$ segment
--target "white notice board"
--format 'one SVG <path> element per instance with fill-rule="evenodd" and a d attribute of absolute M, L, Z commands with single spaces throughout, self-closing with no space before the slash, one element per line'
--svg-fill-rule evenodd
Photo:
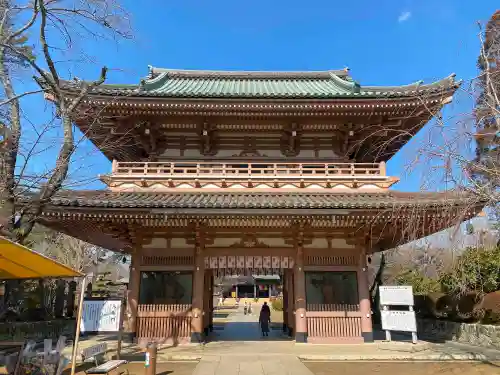
<path fill-rule="evenodd" d="M 121 304 L 121 300 L 84 300 L 83 306 L 81 326 L 81 332 L 106 332 L 110 333 L 119 331 Z"/>
<path fill-rule="evenodd" d="M 388 331 L 396 331 L 413 332 L 417 332 L 415 312 L 413 311 L 390 311 L 386 310 L 381 312 L 382 329 Z"/>
<path fill-rule="evenodd" d="M 414 302 L 412 286 L 379 286 L 380 301 L 380 305 L 392 305 L 413 306 Z"/>

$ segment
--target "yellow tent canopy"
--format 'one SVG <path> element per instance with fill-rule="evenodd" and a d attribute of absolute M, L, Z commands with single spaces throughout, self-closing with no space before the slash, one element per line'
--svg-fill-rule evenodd
<path fill-rule="evenodd" d="M 0 280 L 13 279 L 28 279 L 51 278 L 62 278 L 83 277 L 83 274 L 75 270 L 60 263 L 13 242 L 5 238 L 0 236 Z"/>

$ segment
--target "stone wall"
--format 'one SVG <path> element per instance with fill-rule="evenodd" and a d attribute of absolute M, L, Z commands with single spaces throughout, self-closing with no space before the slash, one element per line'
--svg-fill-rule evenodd
<path fill-rule="evenodd" d="M 418 334 L 421 339 L 432 341 L 442 341 L 447 340 L 500 350 L 500 325 L 468 324 L 442 320 L 422 319 L 418 319 L 417 323 L 418 327 Z"/>

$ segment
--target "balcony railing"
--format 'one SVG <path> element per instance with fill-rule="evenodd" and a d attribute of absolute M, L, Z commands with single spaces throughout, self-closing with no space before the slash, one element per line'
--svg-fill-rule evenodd
<path fill-rule="evenodd" d="M 266 179 L 295 178 L 322 179 L 326 177 L 343 178 L 369 178 L 386 176 L 385 162 L 377 163 L 294 163 L 288 162 L 272 163 L 260 162 L 254 163 L 222 162 L 113 162 L 112 177 L 159 178 L 196 178 L 201 179 L 205 178 L 214 179 L 249 178 Z"/>
<path fill-rule="evenodd" d="M 189 189 L 193 188 L 212 189 L 228 188 L 285 189 L 305 188 L 314 189 L 326 189 L 340 187 L 356 188 L 366 186 L 372 188 L 387 188 L 399 180 L 396 178 L 387 176 L 385 163 L 358 163 L 292 162 L 270 162 L 262 161 L 254 162 L 226 161 L 172 161 L 150 162 L 120 162 L 114 161 L 111 175 L 101 177 L 113 190 L 126 191 L 141 189 L 170 189 L 174 188 Z"/>

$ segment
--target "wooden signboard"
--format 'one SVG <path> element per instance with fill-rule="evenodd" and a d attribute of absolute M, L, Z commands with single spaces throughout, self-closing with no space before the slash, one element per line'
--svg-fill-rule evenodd
<path fill-rule="evenodd" d="M 391 331 L 414 332 L 417 330 L 415 312 L 413 311 L 391 311 L 387 310 L 381 312 L 382 329 Z"/>
<path fill-rule="evenodd" d="M 379 286 L 380 298 L 380 303 L 382 306 L 387 305 L 412 306 L 414 305 L 414 302 L 412 286 Z"/>

